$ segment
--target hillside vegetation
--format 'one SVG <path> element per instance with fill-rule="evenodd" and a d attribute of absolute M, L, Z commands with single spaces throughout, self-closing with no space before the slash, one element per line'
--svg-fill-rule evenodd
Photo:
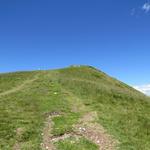
<path fill-rule="evenodd" d="M 46 149 L 51 150 L 55 149 L 60 150 L 88 150 L 109 149 L 132 150 L 150 150 L 150 98 L 149 98 L 125 84 L 90 66 L 84 66 L 72 67 L 74 66 L 57 70 L 43 71 L 20 72 L 0 74 L 0 149 L 5 150 L 37 150 Z"/>

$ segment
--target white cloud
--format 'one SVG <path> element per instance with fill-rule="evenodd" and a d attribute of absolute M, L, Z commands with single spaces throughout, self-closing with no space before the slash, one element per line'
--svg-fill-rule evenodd
<path fill-rule="evenodd" d="M 150 10 L 150 2 L 145 3 L 142 7 L 142 11 L 143 9 L 147 14 Z"/>
<path fill-rule="evenodd" d="M 132 87 L 139 91 L 145 94 L 150 96 L 150 84 L 148 84 L 146 85 L 134 86 Z"/>
<path fill-rule="evenodd" d="M 142 12 L 149 13 L 150 11 L 150 2 L 148 2 L 150 1 L 146 2 L 143 4 L 144 5 L 136 8 L 132 8 L 130 14 L 132 16 L 140 17 L 142 14 Z"/>

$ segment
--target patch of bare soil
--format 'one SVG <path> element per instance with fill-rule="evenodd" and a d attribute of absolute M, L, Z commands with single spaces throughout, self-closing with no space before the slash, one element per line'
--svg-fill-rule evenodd
<path fill-rule="evenodd" d="M 46 150 L 44 149 L 49 150 L 55 150 L 55 149 L 52 143 L 51 138 L 52 135 L 50 133 L 52 125 L 52 122 L 51 117 L 52 116 L 48 117 L 45 123 L 45 126 L 42 134 L 43 138 L 43 143 L 41 143 L 41 146 L 43 150 Z"/>
<path fill-rule="evenodd" d="M 15 150 L 20 150 L 20 146 L 19 143 L 16 143 L 13 147 L 12 149 Z"/>
<path fill-rule="evenodd" d="M 16 137 L 18 140 L 20 136 L 21 138 L 22 133 L 23 135 L 24 129 L 20 127 L 21 128 L 17 128 L 16 131 Z M 21 143 L 17 142 L 16 142 L 13 147 L 12 149 L 15 150 L 21 150 L 21 149 L 20 146 L 21 148 Z"/>
<path fill-rule="evenodd" d="M 99 146 L 99 150 L 113 150 L 117 148 L 116 146 L 118 145 L 118 141 L 114 139 L 111 135 L 109 135 L 103 127 L 99 124 L 97 122 L 98 117 L 96 112 L 91 112 L 87 113 L 80 119 L 78 124 L 76 125 L 74 125 L 74 131 L 70 133 L 66 133 L 62 135 L 58 136 L 55 136 L 51 135 L 51 131 L 53 123 L 52 122 L 52 117 L 55 117 L 60 115 L 61 114 L 57 112 L 53 112 L 51 113 L 47 113 L 46 115 L 47 117 L 48 115 L 47 120 L 45 123 L 45 128 L 44 128 L 42 136 L 43 136 L 43 143 L 41 143 L 41 146 L 43 150 L 56 150 L 53 144 L 55 142 L 59 142 L 57 141 L 63 140 L 67 138 L 73 137 L 78 140 L 79 138 L 84 137 Z"/>
<path fill-rule="evenodd" d="M 45 123 L 45 127 L 44 127 L 42 135 L 43 139 L 43 142 L 41 144 L 41 148 L 44 150 L 55 150 L 55 148 L 52 141 L 53 141 L 52 138 L 53 137 L 51 133 L 53 123 L 52 122 L 52 118 L 55 117 L 60 116 L 60 113 L 58 112 L 48 112 L 50 113 L 46 113 L 45 115 L 47 118 Z"/>
<path fill-rule="evenodd" d="M 59 140 L 63 140 L 70 137 L 73 137 L 77 139 L 80 139 L 78 138 L 82 136 L 78 133 L 73 132 L 69 133 L 66 133 L 62 135 L 58 136 L 53 136 L 51 133 L 52 128 L 53 124 L 52 119 L 54 117 L 60 116 L 62 114 L 59 112 L 48 112 L 50 113 L 46 113 L 45 115 L 47 118 L 46 123 L 45 121 L 45 126 L 42 134 L 43 138 L 43 142 L 41 144 L 41 148 L 44 150 L 56 150 L 53 143 L 56 142 L 61 141 Z"/>
<path fill-rule="evenodd" d="M 90 140 L 99 146 L 99 150 L 112 150 L 116 149 L 116 145 L 118 144 L 118 141 L 116 140 L 106 132 L 106 131 L 100 124 L 96 123 L 97 116 L 96 112 L 92 112 L 85 114 L 80 120 L 78 125 L 75 126 L 76 133 L 77 132 L 89 140 Z"/>
<path fill-rule="evenodd" d="M 72 137 L 76 139 L 77 141 L 82 135 L 81 134 L 74 132 L 70 132 L 72 133 L 66 133 L 60 136 L 54 137 L 52 137 L 51 141 L 53 142 L 57 142 L 61 140 L 65 140 L 64 139 Z"/>

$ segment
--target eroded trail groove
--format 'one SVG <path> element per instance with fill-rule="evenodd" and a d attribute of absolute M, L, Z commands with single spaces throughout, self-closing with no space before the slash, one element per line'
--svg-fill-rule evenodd
<path fill-rule="evenodd" d="M 96 111 L 89 111 L 89 110 L 82 102 L 82 101 L 71 92 L 67 90 L 63 90 L 64 94 L 65 93 L 69 99 L 73 99 L 72 107 L 72 111 L 75 112 L 82 112 L 83 114 L 83 116 L 79 119 L 78 123 L 73 126 L 73 131 L 69 133 L 66 133 L 62 135 L 55 137 L 51 134 L 51 133 L 53 126 L 52 118 L 55 117 L 62 115 L 64 115 L 56 112 L 49 113 L 47 119 L 47 120 L 45 123 L 45 127 L 43 131 L 43 143 L 41 143 L 42 149 L 45 150 L 56 150 L 55 146 L 54 148 L 54 143 L 68 138 L 73 137 L 78 140 L 79 139 L 82 137 L 83 137 L 99 146 L 99 150 L 116 150 L 117 146 L 119 143 L 115 138 L 108 134 L 104 127 L 97 123 L 98 121 L 98 116 Z"/>
<path fill-rule="evenodd" d="M 104 128 L 100 124 L 96 123 L 97 115 L 97 113 L 95 112 L 90 112 L 88 113 L 87 113 L 80 119 L 79 124 L 75 126 L 76 132 L 78 132 L 83 136 L 86 138 L 99 146 L 99 150 L 115 150 L 118 143 L 118 141 L 114 139 L 111 135 L 108 134 Z"/>
<path fill-rule="evenodd" d="M 80 139 L 78 138 L 82 136 L 78 133 L 73 132 L 69 133 L 66 133 L 62 135 L 58 136 L 53 136 L 51 133 L 53 124 L 52 119 L 54 117 L 60 116 L 59 114 L 55 113 L 54 114 L 52 113 L 51 112 L 47 118 L 46 123 L 45 121 L 45 126 L 43 130 L 42 137 L 43 135 L 43 143 L 42 141 L 41 146 L 42 150 L 56 150 L 56 149 L 53 143 L 56 142 L 61 141 L 59 140 L 63 140 L 70 137 L 75 137 L 76 139 Z"/>
<path fill-rule="evenodd" d="M 114 150 L 118 147 L 116 146 L 120 143 L 115 138 L 108 134 L 106 130 L 105 130 L 103 126 L 98 123 L 98 116 L 96 111 L 89 111 L 89 110 L 82 102 L 82 100 L 79 100 L 79 98 L 75 96 L 72 92 L 68 91 L 67 91 L 70 96 L 74 98 L 75 102 L 73 105 L 76 109 L 72 109 L 75 110 L 78 112 L 84 112 L 84 114 L 79 121 L 79 123 L 78 124 L 74 126 L 75 133 L 82 136 L 91 141 L 99 146 L 99 150 Z"/>
<path fill-rule="evenodd" d="M 56 150 L 56 149 L 53 144 L 55 142 L 59 142 L 57 141 L 63 140 L 67 138 L 73 137 L 77 139 L 84 137 L 90 141 L 91 141 L 99 146 L 99 150 L 115 150 L 118 143 L 118 141 L 114 139 L 111 135 L 109 135 L 106 131 L 100 124 L 96 123 L 97 115 L 97 113 L 95 112 L 88 112 L 80 119 L 78 124 L 74 125 L 74 131 L 69 133 L 66 133 L 63 135 L 55 137 L 51 134 L 52 126 L 52 117 L 59 116 L 57 115 L 49 115 L 46 122 L 45 123 L 45 127 L 43 131 L 43 143 L 41 143 L 42 149 L 45 150 Z"/>
<path fill-rule="evenodd" d="M 61 114 L 53 113 L 49 114 L 46 121 L 45 126 L 43 133 L 43 142 L 41 145 L 43 150 L 47 149 L 48 150 L 56 150 L 56 149 L 53 144 L 55 142 L 59 142 L 57 141 L 63 140 L 68 138 L 73 137 L 78 140 L 79 138 L 83 137 L 99 146 L 99 150 L 114 150 L 118 147 L 116 146 L 120 143 L 117 140 L 107 133 L 107 132 L 98 122 L 97 124 L 98 120 L 97 112 L 95 111 L 89 111 L 89 110 L 82 102 L 82 100 L 79 100 L 79 98 L 75 96 L 72 92 L 65 90 L 63 90 L 69 99 L 71 99 L 72 98 L 74 102 L 72 111 L 77 112 L 83 112 L 84 115 L 79 119 L 78 123 L 73 126 L 73 132 L 68 133 L 55 137 L 51 134 L 51 131 L 53 126 L 52 117 L 55 117 Z M 76 109 L 73 108 L 75 107 Z"/>
<path fill-rule="evenodd" d="M 47 149 L 45 150 L 55 150 L 55 148 L 52 142 L 51 136 L 52 137 L 51 133 L 52 127 L 52 118 L 51 117 L 53 116 L 49 115 L 46 120 L 44 129 L 42 134 L 43 138 L 43 143 L 41 143 L 41 147 L 43 150 Z"/>

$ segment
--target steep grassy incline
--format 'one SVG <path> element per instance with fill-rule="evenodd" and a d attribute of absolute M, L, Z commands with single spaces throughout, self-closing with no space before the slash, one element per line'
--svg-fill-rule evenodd
<path fill-rule="evenodd" d="M 45 71 L 23 72 L 3 74 L 0 75 L 0 149 L 5 150 L 30 150 L 28 149 L 37 150 L 45 149 L 52 150 L 55 148 L 59 150 L 74 150 L 78 149 L 83 150 L 114 149 L 129 150 L 150 150 L 150 99 L 127 85 L 119 81 L 92 67 L 84 66 L 79 67 L 71 67 L 63 69 L 50 71 Z"/>
<path fill-rule="evenodd" d="M 116 80 L 111 78 L 102 72 L 97 71 L 92 68 L 82 67 L 78 68 L 68 68 L 60 70 L 60 84 L 66 89 L 70 91 L 75 95 L 82 99 L 82 102 L 89 108 L 93 110 L 97 111 L 99 119 L 98 122 L 103 125 L 106 129 L 120 141 L 120 149 L 142 149 L 146 150 L 150 149 L 150 109 L 150 102 L 148 98 L 127 85 Z"/>

